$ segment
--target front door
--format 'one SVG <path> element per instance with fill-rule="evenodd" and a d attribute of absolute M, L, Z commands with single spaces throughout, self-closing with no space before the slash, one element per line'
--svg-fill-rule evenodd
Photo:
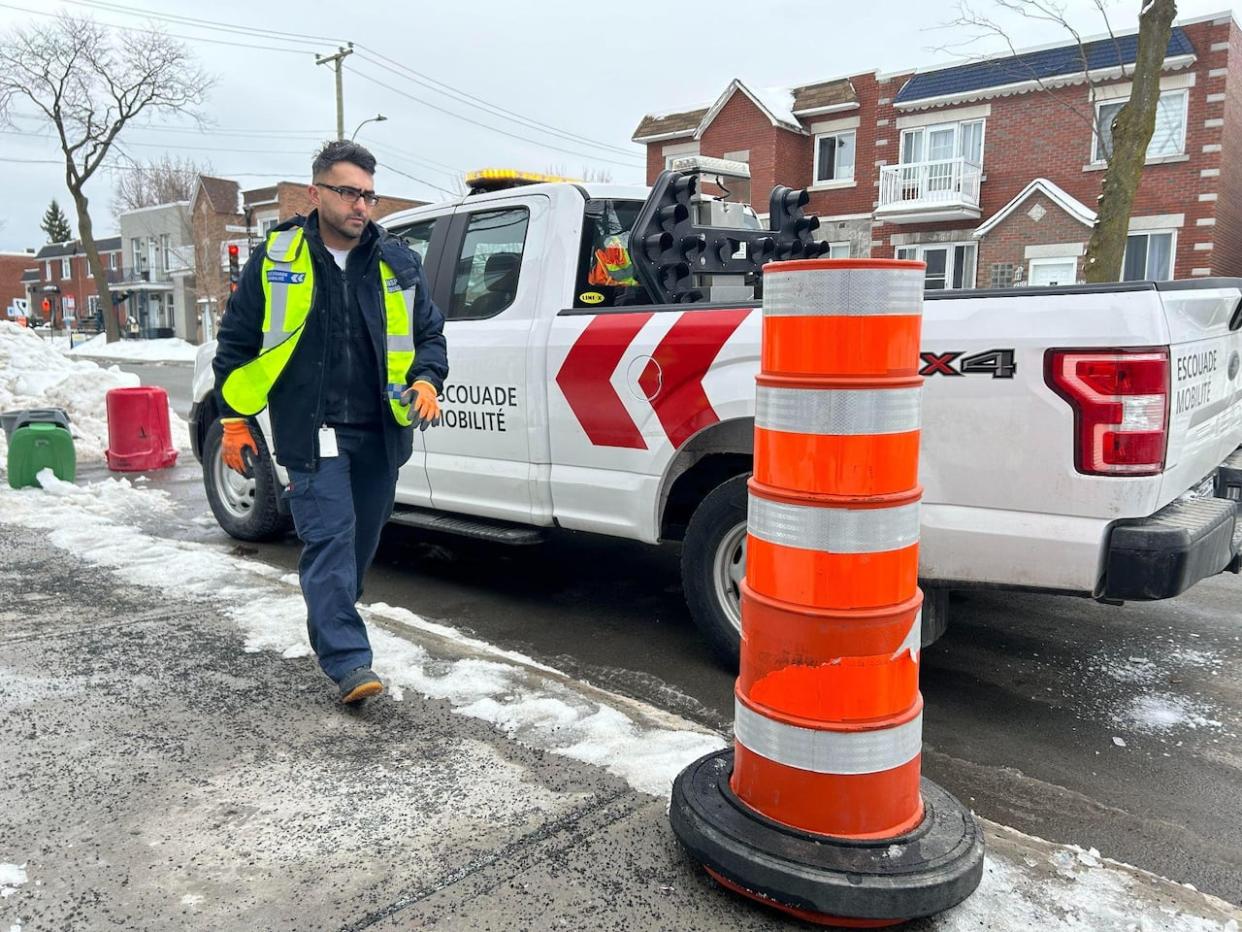
<path fill-rule="evenodd" d="M 549 209 L 547 196 L 525 195 L 463 206 L 454 215 L 442 265 L 444 285 L 438 292 L 445 317 L 451 371 L 442 396 L 442 424 L 425 432 L 428 477 L 435 509 L 528 522 L 532 521 L 530 415 L 533 394 L 528 379 L 528 351 L 531 331 L 537 319 L 540 276 L 528 265 L 544 252 Z"/>

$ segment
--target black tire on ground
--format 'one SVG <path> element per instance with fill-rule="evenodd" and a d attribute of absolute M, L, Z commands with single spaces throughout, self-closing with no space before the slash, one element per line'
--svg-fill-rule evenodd
<path fill-rule="evenodd" d="M 246 480 L 234 473 L 224 464 L 221 456 L 222 426 L 217 419 L 209 427 L 204 441 L 202 463 L 204 484 L 209 504 L 218 523 L 231 537 L 246 541 L 262 541 L 276 539 L 287 533 L 292 527 L 290 516 L 281 513 L 278 503 L 279 489 L 273 465 L 260 430 L 253 424 L 251 432 L 260 450 L 254 466 L 254 480 Z"/>
<path fill-rule="evenodd" d="M 747 474 L 726 480 L 706 496 L 695 510 L 687 527 L 682 549 L 681 570 L 684 594 L 692 617 L 719 660 L 731 670 L 737 670 L 741 638 L 740 616 L 737 604 L 737 585 L 744 575 L 745 533 L 747 514 Z"/>

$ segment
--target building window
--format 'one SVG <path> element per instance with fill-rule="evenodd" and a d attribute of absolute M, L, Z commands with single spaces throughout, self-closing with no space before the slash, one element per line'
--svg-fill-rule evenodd
<path fill-rule="evenodd" d="M 933 244 L 897 247 L 896 258 L 921 260 L 926 263 L 925 286 L 926 290 L 957 290 L 975 288 L 977 243 L 958 243 L 954 244 Z"/>
<path fill-rule="evenodd" d="M 856 131 L 848 131 L 815 136 L 815 184 L 853 182 L 855 167 Z"/>
<path fill-rule="evenodd" d="M 52 274 L 52 264 L 50 260 L 46 260 L 45 263 L 45 271 L 44 280 L 50 283 L 53 279 Z"/>
<path fill-rule="evenodd" d="M 72 278 L 72 265 L 71 258 L 65 257 L 60 260 L 60 273 L 62 281 Z"/>
<path fill-rule="evenodd" d="M 271 217 L 260 220 L 260 235 L 265 240 L 267 236 L 279 223 L 279 217 Z"/>
<path fill-rule="evenodd" d="M 1015 267 L 1014 263 L 992 263 L 990 268 L 989 287 L 994 288 L 1009 288 L 1014 285 L 1015 277 Z"/>
<path fill-rule="evenodd" d="M 1173 278 L 1175 235 L 1172 231 L 1132 234 L 1128 236 L 1123 260 L 1122 281 L 1169 280 Z"/>
<path fill-rule="evenodd" d="M 942 162 L 958 158 L 977 166 L 982 166 L 984 147 L 984 119 L 914 128 L 902 131 L 900 159 L 902 164 L 916 164 L 926 162 Z"/>
<path fill-rule="evenodd" d="M 109 264 L 109 269 L 112 271 L 116 271 L 118 266 L 119 253 L 115 252 L 111 252 L 108 254 Z"/>
<path fill-rule="evenodd" d="M 837 242 L 829 244 L 829 251 L 825 257 L 835 259 L 845 259 L 850 258 L 850 246 L 849 242 Z"/>
<path fill-rule="evenodd" d="M 90 295 L 88 298 L 88 312 L 91 318 L 97 317 L 99 313 L 100 303 L 100 299 L 98 295 Z"/>
<path fill-rule="evenodd" d="M 170 235 L 166 233 L 160 235 L 160 248 L 162 260 L 162 270 L 167 273 L 170 269 L 171 263 Z"/>
<path fill-rule="evenodd" d="M 1185 154 L 1188 99 L 1188 90 L 1177 90 L 1162 93 L 1158 101 L 1154 130 L 1145 155 L 1148 160 L 1157 158 Z M 1096 132 L 1094 138 L 1093 163 L 1105 163 L 1112 154 L 1112 124 L 1127 100 L 1100 102 L 1096 104 Z"/>
<path fill-rule="evenodd" d="M 1076 257 L 1067 257 L 1032 259 L 1029 263 L 1028 284 L 1033 287 L 1067 285 L 1076 283 L 1077 279 L 1078 262 Z"/>
<path fill-rule="evenodd" d="M 142 269 L 142 242 L 141 238 L 131 238 L 132 263 L 131 261 L 132 268 L 135 273 L 141 273 Z"/>

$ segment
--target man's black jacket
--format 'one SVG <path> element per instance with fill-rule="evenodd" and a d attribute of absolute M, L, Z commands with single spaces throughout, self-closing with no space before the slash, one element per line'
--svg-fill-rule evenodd
<path fill-rule="evenodd" d="M 344 388 L 333 383 L 331 367 L 342 347 L 332 347 L 333 323 L 349 312 L 343 288 L 328 287 L 328 282 L 340 282 L 340 272 L 319 235 L 317 211 L 306 217 L 296 217 L 276 229 L 303 226 L 316 280 L 314 301 L 297 348 L 269 394 L 269 410 L 278 462 L 287 468 L 312 472 L 318 465 L 317 431 L 324 423 L 331 392 L 370 390 L 383 395 L 380 408 L 390 463 L 400 466 L 412 453 L 412 430 L 399 427 L 388 412 L 387 376 L 383 369 L 385 334 L 379 258 L 390 264 L 402 288 L 417 282 L 415 309 L 415 360 L 406 376 L 406 385 L 423 378 L 441 391 L 448 369 L 442 314 L 432 301 L 420 259 L 405 243 L 370 223 L 354 252 L 363 251 L 364 258 L 351 253 L 348 266 L 362 277 L 354 293 L 375 353 L 366 356 L 374 371 L 351 374 L 356 383 Z M 222 321 L 213 365 L 220 416 L 235 416 L 218 391 L 232 371 L 257 357 L 261 348 L 264 307 L 261 268 L 266 246 L 261 246 L 249 257 Z"/>

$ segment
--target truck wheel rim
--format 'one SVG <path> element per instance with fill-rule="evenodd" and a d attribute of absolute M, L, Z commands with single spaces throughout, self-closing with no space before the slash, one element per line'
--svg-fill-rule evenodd
<path fill-rule="evenodd" d="M 745 565 L 747 530 L 746 522 L 742 521 L 730 530 L 722 539 L 717 549 L 714 562 L 714 577 L 717 601 L 734 629 L 740 634 L 741 630 L 740 601 L 740 585 L 745 575 Z"/>
<path fill-rule="evenodd" d="M 256 491 L 256 484 L 253 478 L 248 479 L 235 472 L 225 464 L 221 455 L 217 453 L 214 463 L 214 477 L 220 500 L 226 511 L 235 518 L 246 521 L 253 508 Z"/>

